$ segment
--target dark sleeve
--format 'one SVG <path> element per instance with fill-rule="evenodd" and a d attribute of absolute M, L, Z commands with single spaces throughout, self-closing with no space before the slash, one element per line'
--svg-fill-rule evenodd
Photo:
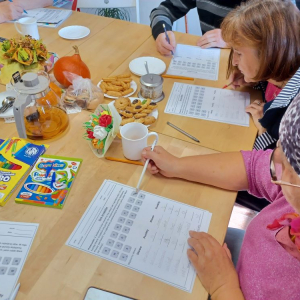
<path fill-rule="evenodd" d="M 172 30 L 173 22 L 186 15 L 190 9 L 196 8 L 196 0 L 167 0 L 162 2 L 159 6 L 151 11 L 150 18 L 150 25 L 152 29 L 152 34 L 155 40 L 159 34 L 164 32 L 162 24 L 165 24 L 167 32 Z"/>

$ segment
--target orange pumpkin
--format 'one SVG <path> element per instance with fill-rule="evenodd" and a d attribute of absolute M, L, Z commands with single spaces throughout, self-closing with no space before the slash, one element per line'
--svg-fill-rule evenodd
<path fill-rule="evenodd" d="M 61 58 L 55 63 L 53 71 L 56 79 L 59 83 L 65 87 L 69 87 L 72 83 L 68 81 L 68 80 L 63 73 L 65 71 L 79 75 L 84 78 L 91 78 L 90 72 L 87 66 L 81 59 L 78 48 L 77 46 L 73 46 L 74 50 L 75 50 L 75 54 L 71 56 L 66 56 Z"/>

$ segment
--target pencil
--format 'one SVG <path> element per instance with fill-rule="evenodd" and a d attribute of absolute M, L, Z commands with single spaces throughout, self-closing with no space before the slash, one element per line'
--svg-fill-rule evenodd
<path fill-rule="evenodd" d="M 104 157 L 108 160 L 115 161 L 119 162 L 132 164 L 139 165 L 143 166 L 143 163 L 139 161 L 135 161 L 124 159 L 117 158 L 111 157 Z"/>
<path fill-rule="evenodd" d="M 167 122 L 167 124 L 176 130 L 180 132 L 193 140 L 199 143 L 201 142 L 198 140 L 198 139 L 191 135 L 186 132 L 173 124 L 169 122 Z"/>
<path fill-rule="evenodd" d="M 141 183 L 146 170 L 149 162 L 151 160 L 148 158 L 145 164 L 139 180 L 136 188 L 136 192 L 138 193 L 139 189 Z M 155 140 L 152 145 L 151 147 L 151 151 L 153 151 L 155 146 L 157 142 L 157 140 Z"/>
<path fill-rule="evenodd" d="M 164 31 L 166 36 L 167 41 L 170 45 L 170 40 L 165 27 L 165 24 L 163 24 Z M 172 50 L 171 51 L 171 52 L 174 57 L 174 54 Z"/>
<path fill-rule="evenodd" d="M 172 75 L 165 74 L 160 76 L 163 76 L 161 77 L 168 78 L 178 79 L 189 80 L 194 80 L 194 78 L 190 77 L 186 77 L 182 76 Z"/>
<path fill-rule="evenodd" d="M 244 75 L 241 75 L 241 76 L 231 82 L 227 85 L 226 85 L 221 89 L 224 89 L 228 87 L 233 84 L 234 81 L 237 80 L 241 79 Z"/>

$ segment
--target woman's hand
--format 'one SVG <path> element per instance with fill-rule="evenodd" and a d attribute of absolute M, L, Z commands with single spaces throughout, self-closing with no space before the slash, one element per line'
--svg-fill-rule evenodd
<path fill-rule="evenodd" d="M 0 23 L 1 23 L 12 20 L 17 19 L 23 14 L 23 8 L 19 5 L 17 3 L 5 1 L 0 3 Z"/>
<path fill-rule="evenodd" d="M 231 259 L 231 254 L 225 243 L 223 247 L 218 243 L 218 241 L 208 234 L 203 232 L 190 231 L 190 238 L 188 239 L 188 243 L 193 249 L 188 249 L 187 254 L 190 261 L 194 267 L 200 279 L 202 284 L 208 293 L 210 294 L 212 299 L 243 299 L 242 293 L 240 290 L 238 276 Z M 230 297 L 230 295 L 237 295 L 240 297 Z"/>
<path fill-rule="evenodd" d="M 197 46 L 201 47 L 203 49 L 215 47 L 220 48 L 228 48 L 227 45 L 222 38 L 221 31 L 221 29 L 216 29 L 209 31 L 199 38 L 197 42 Z"/>
<path fill-rule="evenodd" d="M 156 45 L 157 51 L 163 55 L 172 55 L 171 51 L 175 52 L 176 43 L 175 36 L 173 32 L 171 31 L 167 31 L 170 41 L 170 45 L 167 40 L 165 33 L 162 33 L 157 36 L 156 41 Z"/>
<path fill-rule="evenodd" d="M 241 72 L 241 71 L 236 68 L 235 68 L 233 72 L 230 74 L 229 78 L 229 82 L 228 84 L 232 82 L 231 86 L 229 86 L 233 89 L 239 88 L 243 86 L 253 86 L 253 83 L 248 83 L 244 80 L 244 76 Z"/>
<path fill-rule="evenodd" d="M 248 113 L 250 113 L 253 119 L 255 125 L 258 130 L 258 135 L 260 135 L 267 131 L 266 130 L 261 124 L 259 121 L 259 119 L 261 119 L 263 117 L 264 113 L 263 111 L 264 105 L 261 101 L 257 100 L 256 99 L 253 103 L 246 107 L 245 111 Z"/>
<path fill-rule="evenodd" d="M 160 146 L 156 146 L 152 152 L 150 147 L 145 148 L 142 152 L 142 160 L 144 164 L 149 157 L 150 160 L 148 166 L 148 170 L 153 174 L 161 173 L 163 175 L 167 177 L 177 177 L 177 167 L 179 163 L 179 158 L 176 157 L 172 155 L 163 148 Z"/>

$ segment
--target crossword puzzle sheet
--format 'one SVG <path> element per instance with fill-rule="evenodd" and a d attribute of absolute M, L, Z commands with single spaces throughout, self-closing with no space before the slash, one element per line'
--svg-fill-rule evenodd
<path fill-rule="evenodd" d="M 175 51 L 174 55 L 171 61 L 168 69 L 166 74 L 172 75 L 176 75 L 195 78 L 211 80 L 218 80 L 219 67 L 220 55 L 220 49 L 201 49 L 200 47 L 180 44 L 178 44 Z"/>
<path fill-rule="evenodd" d="M 105 180 L 68 240 L 67 245 L 92 254 L 139 272 L 191 293 L 193 288 L 196 273 L 189 261 L 187 255 L 189 230 L 208 232 L 211 214 L 207 211 L 142 191 L 137 194 L 134 188 L 109 180 Z"/>
<path fill-rule="evenodd" d="M 0 299 L 8 299 L 15 286 L 18 282 L 19 277 L 21 272 L 32 243 L 38 228 L 39 224 L 29 223 L 12 222 L 8 222 L 0 221 Z"/>
<path fill-rule="evenodd" d="M 178 83 L 175 82 L 170 95 L 164 112 L 166 113 L 201 119 L 242 126 L 249 127 L 249 115 L 245 111 L 246 106 L 250 104 L 250 93 L 214 88 L 194 85 Z"/>

